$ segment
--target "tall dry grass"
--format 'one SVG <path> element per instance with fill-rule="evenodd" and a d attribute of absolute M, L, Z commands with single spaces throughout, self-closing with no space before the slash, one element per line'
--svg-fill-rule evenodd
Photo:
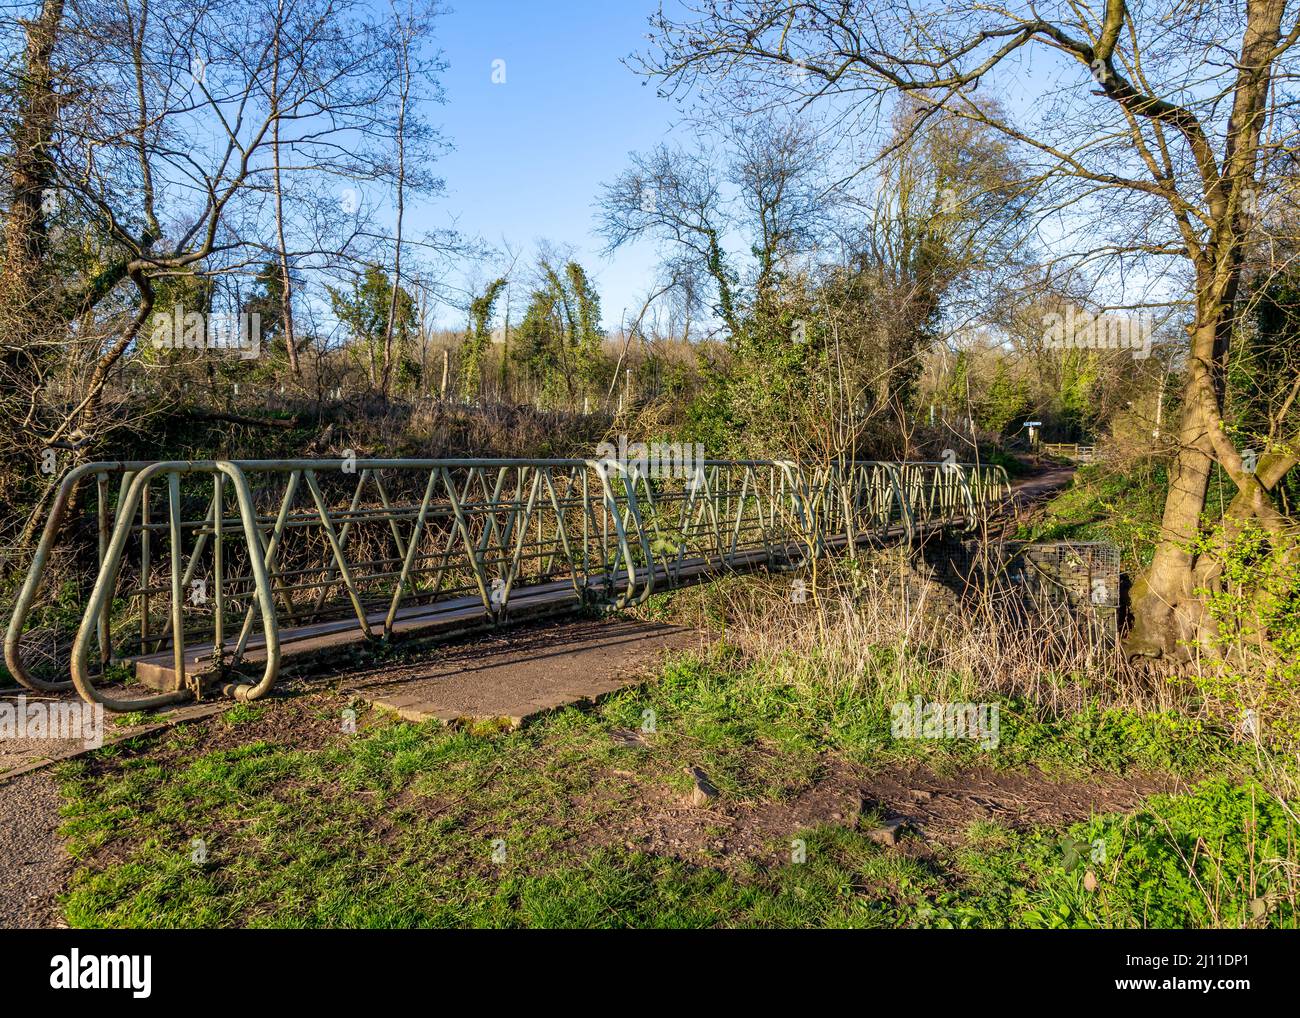
<path fill-rule="evenodd" d="M 935 701 L 976 701 L 998 696 L 1027 701 L 1054 716 L 1076 711 L 1089 703 L 1138 710 L 1178 710 L 1193 714 L 1209 711 L 1182 686 L 1155 680 L 1128 664 L 1113 641 L 1104 639 L 1086 611 L 1061 604 L 1028 604 L 1008 582 L 986 585 L 946 583 L 899 551 L 881 550 L 850 559 L 823 560 L 812 575 L 801 572 L 736 577 L 678 593 L 673 611 L 685 621 L 707 620 L 720 628 L 758 672 L 815 697 L 857 694 L 894 703 L 919 693 Z M 800 581 L 806 587 L 802 602 L 797 595 Z"/>

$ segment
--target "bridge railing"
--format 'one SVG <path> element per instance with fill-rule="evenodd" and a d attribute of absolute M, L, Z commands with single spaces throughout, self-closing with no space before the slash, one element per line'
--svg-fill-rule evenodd
<path fill-rule="evenodd" d="M 783 461 L 704 461 L 667 478 L 610 460 L 319 460 L 96 463 L 77 468 L 64 479 L 12 616 L 5 642 L 6 663 L 19 682 L 40 692 L 75 687 L 79 695 L 114 710 L 148 709 L 197 697 L 212 683 L 237 699 L 255 699 L 271 689 L 279 672 L 282 640 L 382 640 L 409 629 L 501 622 L 510 614 L 594 602 L 619 607 L 645 600 L 656 588 L 720 569 L 792 563 L 867 540 L 911 536 L 927 526 L 972 526 L 1010 486 L 1001 469 L 951 464 L 858 462 L 806 467 Z M 73 493 L 88 478 L 94 479 L 97 574 L 72 648 L 69 683 L 39 677 L 24 659 L 23 632 Z M 168 672 L 159 695 L 119 699 L 98 688 L 110 664 L 127 663 Z M 231 667 L 261 662 L 261 679 L 223 678 Z"/>

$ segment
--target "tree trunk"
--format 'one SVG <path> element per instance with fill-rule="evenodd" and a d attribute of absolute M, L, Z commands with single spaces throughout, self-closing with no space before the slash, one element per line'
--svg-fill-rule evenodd
<path fill-rule="evenodd" d="M 1192 656 L 1195 642 L 1206 626 L 1205 606 L 1198 594 L 1197 558 L 1191 546 L 1199 531 L 1215 457 L 1215 436 L 1221 429 L 1221 382 L 1217 366 L 1225 335 L 1232 329 L 1231 310 L 1240 268 L 1229 265 L 1211 287 L 1202 288 L 1202 299 L 1198 304 L 1198 323 L 1191 331 L 1190 351 L 1178 433 L 1178 452 L 1171 469 L 1160 535 L 1151 566 L 1133 587 L 1131 596 L 1134 624 L 1125 645 L 1129 655 L 1184 660 Z"/>
<path fill-rule="evenodd" d="M 277 119 L 273 128 L 275 212 L 278 254 L 278 267 L 281 278 L 281 323 L 290 371 L 293 377 L 300 377 L 300 368 L 294 328 L 293 307 L 293 289 L 285 236 L 283 211 L 280 157 L 279 124 Z"/>
<path fill-rule="evenodd" d="M 383 346 L 382 391 L 386 399 L 390 392 L 393 355 L 393 343 L 401 281 L 401 263 L 404 219 L 405 177 L 405 122 L 411 84 L 410 50 L 411 40 L 409 35 L 404 35 L 399 57 L 402 80 L 395 134 L 397 160 L 394 274 Z"/>
<path fill-rule="evenodd" d="M 1195 559 L 1189 546 L 1197 531 L 1207 492 L 1212 460 L 1199 441 L 1207 426 L 1198 401 L 1186 403 L 1180 428 L 1180 449 L 1170 473 L 1170 484 L 1162 520 L 1161 536 L 1148 571 L 1134 585 L 1131 596 L 1134 624 L 1127 641 L 1127 651 L 1133 655 L 1155 657 L 1177 657 L 1185 655 L 1188 649 L 1180 643 L 1191 639 L 1200 626 L 1202 606 L 1193 592 Z"/>
<path fill-rule="evenodd" d="M 272 74 L 272 101 L 275 116 L 272 125 L 272 143 L 274 190 L 274 211 L 277 237 L 278 261 L 281 278 L 281 323 L 291 375 L 295 378 L 301 376 L 294 328 L 293 309 L 293 290 L 284 227 L 279 110 L 280 106 L 279 78 L 281 33 L 283 29 L 284 3 L 280 0 L 277 4 L 277 23 L 274 43 L 275 55 Z"/>
<path fill-rule="evenodd" d="M 44 0 L 39 17 L 27 25 L 27 37 L 19 89 L 19 108 L 12 127 L 9 184 L 12 200 L 5 224 L 5 261 L 0 276 L 0 307 L 13 318 L 4 323 L 5 330 L 17 343 L 40 336 L 56 316 L 43 310 L 58 304 L 43 292 L 46 241 L 47 195 L 53 195 L 54 171 L 50 153 L 59 100 L 54 90 L 52 59 L 64 10 L 63 0 Z"/>
<path fill-rule="evenodd" d="M 1249 222 L 1242 206 L 1242 194 L 1256 176 L 1260 135 L 1279 39 L 1285 0 L 1253 0 L 1245 6 L 1247 18 L 1221 167 L 1202 171 L 1206 204 L 1214 225 L 1204 243 L 1189 243 L 1197 283 L 1196 322 L 1191 334 L 1177 457 L 1172 470 L 1159 542 L 1150 569 L 1134 589 L 1132 599 L 1135 622 L 1127 644 L 1131 654 L 1185 660 L 1196 650 L 1195 643 L 1210 628 L 1205 603 L 1195 592 L 1218 567 L 1211 561 L 1199 565 L 1189 545 L 1198 533 L 1213 463 L 1220 463 L 1240 489 L 1253 491 L 1256 510 L 1263 510 L 1264 497 L 1256 478 L 1243 470 L 1240 455 L 1223 431 L 1224 366 L 1233 330 Z"/>

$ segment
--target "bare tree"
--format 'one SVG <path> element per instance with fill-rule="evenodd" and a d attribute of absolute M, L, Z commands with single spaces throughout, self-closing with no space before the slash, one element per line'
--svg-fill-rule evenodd
<path fill-rule="evenodd" d="M 712 312 L 734 336 L 742 332 L 741 313 L 736 296 L 737 277 L 722 244 L 730 224 L 726 212 L 721 171 L 707 152 L 691 152 L 660 145 L 648 154 L 633 154 L 631 167 L 605 188 L 601 201 L 603 234 L 611 251 L 646 235 L 671 242 L 677 249 L 669 256 L 675 263 L 670 275 L 708 281 L 713 294 Z"/>
<path fill-rule="evenodd" d="M 280 119 L 277 115 L 272 124 L 272 141 L 274 213 L 278 260 L 280 275 L 282 328 L 290 372 L 296 378 L 300 373 L 298 352 L 294 326 L 293 305 L 293 282 L 286 239 L 284 207 L 284 190 Z M 284 0 L 277 0 L 277 17 L 275 23 L 269 100 L 273 110 L 277 110 L 280 104 L 280 91 L 279 84 L 284 18 Z"/>
<path fill-rule="evenodd" d="M 402 251 L 407 177 L 406 168 L 407 118 L 417 71 L 413 64 L 419 58 L 415 49 L 422 34 L 427 30 L 426 24 L 417 19 L 411 5 L 403 13 L 395 3 L 390 3 L 392 22 L 392 47 L 396 70 L 395 118 L 393 127 L 395 214 L 393 265 L 393 280 L 383 346 L 383 363 L 380 388 L 385 396 L 389 395 L 393 362 L 393 337 L 402 278 Z"/>
<path fill-rule="evenodd" d="M 1250 471 L 1222 425 L 1226 358 L 1233 335 L 1254 207 L 1280 183 L 1280 160 L 1293 138 L 1286 84 L 1294 80 L 1300 25 L 1283 0 L 1249 0 L 1231 7 L 1143 5 L 1107 0 L 1101 10 L 1075 4 L 955 4 L 887 9 L 856 0 L 742 0 L 689 5 L 686 14 L 655 17 L 655 48 L 640 64 L 671 91 L 722 81 L 732 102 L 796 105 L 834 104 L 840 118 L 869 130 L 887 104 L 904 94 L 928 113 L 946 112 L 996 130 L 1034 162 L 1055 223 L 1051 233 L 1074 270 L 1108 275 L 1126 305 L 1136 276 L 1145 301 L 1155 300 L 1152 280 L 1163 284 L 1189 317 L 1177 450 L 1155 560 L 1132 594 L 1136 621 L 1128 643 L 1133 653 L 1181 657 L 1209 625 L 1198 591 L 1217 577 L 1216 561 L 1193 550 L 1212 467 L 1217 463 L 1239 489 L 1229 516 L 1254 519 L 1290 547 L 1288 528 L 1270 493 L 1300 459 L 1300 434 L 1283 434 Z M 979 89 L 1001 81 L 1009 87 L 1040 89 L 1025 117 L 1013 117 L 978 101 Z M 1040 51 L 1076 75 L 1055 92 L 1027 74 L 1029 54 Z"/>
<path fill-rule="evenodd" d="M 2 92 L 18 100 L 5 144 L 5 259 L 0 271 L 4 316 L 0 329 L 5 463 L 33 464 L 41 447 L 72 448 L 74 460 L 126 421 L 105 400 L 106 388 L 125 356 L 145 352 L 144 329 L 158 302 L 188 294 L 207 310 L 219 278 L 257 275 L 267 249 L 275 250 L 284 282 L 291 283 L 291 240 L 285 236 L 287 176 L 375 178 L 379 163 L 356 139 L 370 137 L 394 78 L 385 34 L 366 7 L 346 0 L 242 0 L 215 6 L 168 0 L 51 0 L 34 5 L 35 17 L 19 20 L 25 45 L 7 63 Z"/>

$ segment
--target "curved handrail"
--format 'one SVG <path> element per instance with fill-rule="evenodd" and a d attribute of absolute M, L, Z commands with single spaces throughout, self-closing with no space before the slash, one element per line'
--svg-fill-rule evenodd
<path fill-rule="evenodd" d="M 124 472 L 124 485 L 134 471 L 149 466 L 148 461 L 104 461 L 84 464 L 73 468 L 63 478 L 28 569 L 27 576 L 15 602 L 5 636 L 4 655 L 6 665 L 12 675 L 25 687 L 36 692 L 61 692 L 73 687 L 71 680 L 51 682 L 32 676 L 21 657 L 21 638 L 44 576 L 54 544 L 62 527 L 68 503 L 77 485 L 86 475 Z"/>
<path fill-rule="evenodd" d="M 107 696 L 95 688 L 88 666 L 89 645 L 112 595 L 121 565 L 121 558 L 145 487 L 154 476 L 167 473 L 170 490 L 170 520 L 174 541 L 178 536 L 178 480 L 181 473 L 218 471 L 232 481 L 238 506 L 263 621 L 267 660 L 262 680 L 254 685 L 242 684 L 228 686 L 226 690 L 238 700 L 254 699 L 267 693 L 278 674 L 280 659 L 278 627 L 268 575 L 261 555 L 255 510 L 244 472 L 231 461 L 166 461 L 149 465 L 136 473 L 119 512 L 114 531 L 74 643 L 71 663 L 72 683 L 83 699 L 117 712 L 152 709 L 192 699 L 190 690 L 180 690 L 151 697 L 123 700 Z M 173 645 L 178 657 L 183 653 L 183 636 L 179 631 L 179 579 L 173 575 Z M 183 669 L 178 661 L 177 675 L 183 675 Z"/>

